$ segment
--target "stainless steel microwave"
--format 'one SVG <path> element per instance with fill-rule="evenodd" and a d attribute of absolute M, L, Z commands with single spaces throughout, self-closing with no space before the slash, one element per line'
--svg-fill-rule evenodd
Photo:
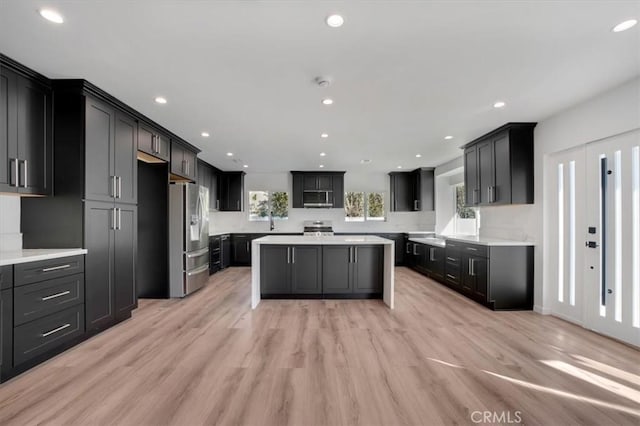
<path fill-rule="evenodd" d="M 329 190 L 304 190 L 303 195 L 303 207 L 316 208 L 328 208 L 333 207 L 333 191 Z"/>

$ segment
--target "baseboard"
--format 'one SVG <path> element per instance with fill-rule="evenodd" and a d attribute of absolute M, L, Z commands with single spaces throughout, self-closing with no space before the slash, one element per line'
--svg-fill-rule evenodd
<path fill-rule="evenodd" d="M 533 310 L 533 311 L 543 315 L 547 315 L 551 314 L 551 313 L 550 309 L 546 308 L 543 307 L 538 305 L 534 305 Z"/>

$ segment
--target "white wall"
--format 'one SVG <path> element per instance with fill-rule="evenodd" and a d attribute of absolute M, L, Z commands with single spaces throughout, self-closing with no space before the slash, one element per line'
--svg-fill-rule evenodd
<path fill-rule="evenodd" d="M 453 219 L 455 214 L 455 206 L 451 186 L 464 182 L 463 168 L 463 157 L 461 156 L 439 166 L 435 170 L 436 215 L 435 233 L 443 235 L 450 235 L 455 234 L 455 224 Z"/>
<path fill-rule="evenodd" d="M 640 77 L 541 121 L 535 129 L 534 146 L 535 205 L 497 207 L 481 208 L 481 222 L 480 235 L 536 241 L 535 256 L 535 282 L 534 303 L 538 311 L 546 312 L 550 302 L 546 297 L 544 282 L 545 251 L 544 211 L 545 195 L 543 191 L 546 176 L 545 159 L 551 154 L 638 128 L 640 128 Z"/>
<path fill-rule="evenodd" d="M 4 195 L 0 195 L 0 251 L 9 250 L 16 250 L 22 248 L 22 235 L 20 232 L 20 198 L 16 196 Z"/>
<path fill-rule="evenodd" d="M 289 220 L 275 221 L 275 232 L 302 232 L 304 220 L 332 220 L 334 231 L 339 232 L 396 232 L 419 231 L 433 231 L 435 224 L 435 212 L 389 212 L 389 176 L 384 173 L 359 173 L 347 172 L 344 179 L 345 191 L 384 192 L 387 215 L 387 221 L 345 222 L 344 209 L 289 209 Z M 255 190 L 284 191 L 288 192 L 291 198 L 292 178 L 290 172 L 272 173 L 248 173 L 245 177 L 245 212 L 212 212 L 210 216 L 210 232 L 269 232 L 269 222 L 249 222 L 248 217 L 248 192 Z"/>

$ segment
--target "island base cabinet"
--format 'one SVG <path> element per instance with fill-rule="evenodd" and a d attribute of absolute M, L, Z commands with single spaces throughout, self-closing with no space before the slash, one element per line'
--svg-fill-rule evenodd
<path fill-rule="evenodd" d="M 305 295 L 309 296 L 314 295 L 320 296 L 322 292 L 322 251 L 320 246 L 312 246 L 308 245 L 298 246 L 274 245 L 263 245 L 261 249 L 260 257 L 261 283 L 261 295 L 266 298 L 273 297 L 284 297 Z"/>
<path fill-rule="evenodd" d="M 353 271 L 351 265 L 351 246 L 327 246 L 323 247 L 323 266 L 322 270 L 323 274 L 323 293 L 328 294 L 333 294 L 352 293 L 353 290 L 352 285 L 353 280 L 352 277 Z"/>
<path fill-rule="evenodd" d="M 374 294 L 381 293 L 383 288 L 383 248 L 379 246 L 354 246 L 353 250 L 354 288 L 354 293 L 369 293 Z"/>
<path fill-rule="evenodd" d="M 323 246 L 323 265 L 322 269 L 323 277 L 322 290 L 323 296 L 328 298 L 351 297 L 380 297 L 383 289 L 383 264 L 384 248 L 379 246 L 356 245 L 358 246 Z"/>

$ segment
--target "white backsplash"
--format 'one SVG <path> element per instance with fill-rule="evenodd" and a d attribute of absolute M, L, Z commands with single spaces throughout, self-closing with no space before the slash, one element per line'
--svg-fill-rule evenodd
<path fill-rule="evenodd" d="M 6 195 L 0 195 L 0 251 L 18 250 L 22 248 L 22 235 L 20 231 L 20 198 L 16 196 Z"/>

